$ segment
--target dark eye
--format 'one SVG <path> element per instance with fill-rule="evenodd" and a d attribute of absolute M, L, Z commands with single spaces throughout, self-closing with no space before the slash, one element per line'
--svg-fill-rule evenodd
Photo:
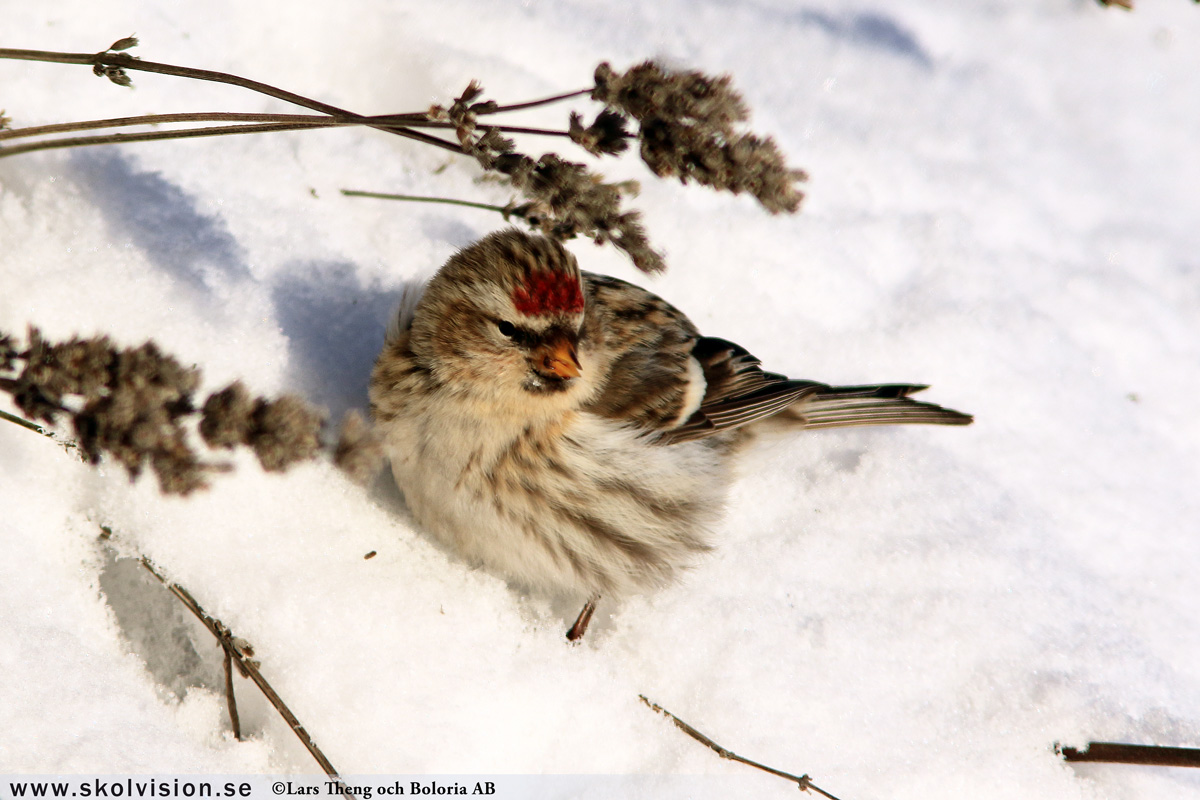
<path fill-rule="evenodd" d="M 517 334 L 517 329 L 513 324 L 507 321 L 502 321 L 498 323 L 498 329 L 501 334 L 509 338 L 515 339 Z"/>

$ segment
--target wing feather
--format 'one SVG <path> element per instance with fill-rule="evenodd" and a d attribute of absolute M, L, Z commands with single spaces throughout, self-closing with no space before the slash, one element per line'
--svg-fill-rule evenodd
<path fill-rule="evenodd" d="M 970 424 L 971 416 L 932 404 L 909 399 L 909 395 L 928 387 L 916 384 L 889 384 L 835 387 L 811 381 L 791 380 L 781 375 L 762 371 L 759 360 L 738 345 L 721 339 L 701 336 L 692 352 L 702 365 L 708 386 L 703 402 L 697 411 L 680 426 L 662 433 L 656 441 L 663 445 L 704 438 L 782 413 L 792 422 L 813 429 L 862 425 L 903 424 Z"/>
<path fill-rule="evenodd" d="M 795 380 L 762 369 L 760 360 L 739 345 L 724 339 L 700 336 L 685 315 L 650 292 L 618 279 L 583 272 L 587 308 L 583 337 L 602 344 L 609 357 L 607 376 L 599 392 L 584 410 L 631 424 L 653 438 L 654 443 L 666 445 L 710 437 L 778 414 L 801 427 L 814 429 L 860 425 L 903 424 L 970 424 L 972 417 L 939 406 L 910 399 L 909 395 L 928 387 L 916 384 L 886 384 L 836 387 L 808 380 Z"/>

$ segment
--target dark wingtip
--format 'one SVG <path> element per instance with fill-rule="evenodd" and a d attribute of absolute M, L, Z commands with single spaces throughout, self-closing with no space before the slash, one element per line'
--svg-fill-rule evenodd
<path fill-rule="evenodd" d="M 937 421 L 942 424 L 957 425 L 969 425 L 974 423 L 974 416 L 945 407 L 922 403 L 922 405 L 930 405 L 942 411 L 942 418 Z M 912 385 L 895 387 L 904 391 L 898 397 L 905 397 L 929 389 L 931 385 L 917 385 Z"/>

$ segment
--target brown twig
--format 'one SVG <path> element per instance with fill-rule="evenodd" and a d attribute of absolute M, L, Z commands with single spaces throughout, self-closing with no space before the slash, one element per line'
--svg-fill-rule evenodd
<path fill-rule="evenodd" d="M 311 123 L 332 126 L 351 124 L 328 116 L 244 113 L 236 112 L 190 112 L 184 113 L 154 114 L 34 126 L 12 129 L 0 130 L 0 140 L 69 133 L 88 130 L 146 125 L 153 125 L 189 122 L 239 122 L 254 123 L 277 122 Z"/>
<path fill-rule="evenodd" d="M 0 48 L 0 58 L 57 63 L 64 63 L 127 69 L 227 84 L 246 89 L 294 104 L 334 116 L 350 115 L 349 113 L 332 105 L 260 82 L 223 72 L 193 68 L 145 60 L 120 52 L 104 51 L 96 53 L 69 53 L 63 52 Z"/>
<path fill-rule="evenodd" d="M 462 153 L 464 152 L 461 146 L 403 126 L 365 122 L 368 118 L 359 116 L 338 107 L 261 82 L 222 72 L 148 61 L 121 52 L 105 51 L 91 54 L 0 48 L 0 58 L 86 65 L 99 69 L 133 70 L 226 84 L 246 89 L 335 117 L 360 120 L 359 124 L 365 124 L 391 133 Z"/>
<path fill-rule="evenodd" d="M 16 415 L 0 410 L 0 419 L 11 422 L 33 432 L 39 433 L 57 444 L 67 451 L 77 450 L 77 444 L 73 441 L 61 439 L 52 431 L 31 421 Z"/>
<path fill-rule="evenodd" d="M 241 640 L 237 639 L 221 621 L 208 615 L 186 589 L 175 583 L 168 582 L 148 558 L 140 557 L 141 565 L 172 592 L 211 632 L 223 648 L 226 683 L 226 698 L 235 739 L 241 740 L 240 720 L 237 711 L 232 676 L 232 666 L 235 662 L 242 675 L 251 679 L 282 717 L 325 772 L 336 781 L 341 791 L 349 798 L 353 796 L 336 770 L 295 716 L 258 669 L 258 664 L 251 658 L 252 650 Z M 67 448 L 75 447 L 75 443 L 58 440 L 48 429 L 0 409 L 0 418 L 42 435 Z M 112 538 L 112 529 L 102 525 L 100 536 L 104 541 Z"/>
<path fill-rule="evenodd" d="M 0 157 L 44 149 L 123 142 L 287 130 L 341 124 L 363 125 L 474 158 L 485 171 L 498 175 L 525 196 L 537 213 L 524 216 L 534 230 L 561 241 L 586 236 L 598 244 L 611 244 L 626 254 L 637 268 L 650 273 L 666 269 L 663 257 L 650 243 L 639 211 L 623 209 L 623 190 L 581 164 L 549 152 L 536 159 L 519 151 L 505 133 L 565 137 L 593 156 L 620 155 L 637 139 L 641 158 L 656 176 L 677 178 L 735 194 L 750 193 L 769 213 L 797 212 L 803 195 L 795 186 L 806 178 L 804 171 L 790 167 L 773 139 L 741 129 L 749 110 L 727 76 L 714 77 L 695 71 L 672 70 L 650 60 L 619 74 L 607 62 L 597 66 L 592 87 L 507 106 L 479 98 L 484 89 L 474 80 L 449 107 L 433 106 L 426 112 L 375 117 L 358 116 L 332 105 L 266 84 L 227 73 L 142 60 L 121 52 L 138 44 L 136 37 L 126 37 L 98 54 L 0 49 L 0 58 L 92 65 L 94 73 L 126 87 L 132 84 L 125 70 L 135 70 L 237 86 L 328 115 L 329 120 L 303 123 L 292 118 L 252 124 L 69 139 L 0 149 Z M 579 113 L 571 112 L 568 130 L 479 123 L 480 118 L 556 103 L 585 95 L 606 107 L 588 125 Z M 419 129 L 453 130 L 454 139 L 441 138 Z M 636 122 L 636 134 L 627 126 Z"/>
<path fill-rule="evenodd" d="M 1056 744 L 1055 749 L 1067 762 L 1098 762 L 1180 767 L 1200 767 L 1200 749 L 1149 745 L 1140 745 L 1104 742 L 1089 742 L 1087 747 L 1082 751 L 1072 747 L 1064 747 Z"/>
<path fill-rule="evenodd" d="M 25 144 L 0 147 L 0 158 L 44 150 L 111 144 L 119 144 L 171 139 L 179 139 L 225 135 L 250 134 L 309 129 L 327 127 L 328 123 L 279 123 L 195 128 L 180 130 L 79 137 L 71 137 L 33 142 Z M 451 149 L 457 152 L 457 148 L 449 147 Z"/>
<path fill-rule="evenodd" d="M 536 100 L 496 107 L 489 110 L 478 112 L 480 115 L 500 113 L 527 109 L 550 104 L 593 93 L 595 86 L 559 94 L 545 98 Z"/>
<path fill-rule="evenodd" d="M 18 425 L 31 431 L 36 432 L 52 439 L 55 438 L 52 432 L 45 428 L 35 423 L 18 416 L 8 413 L 0 409 L 0 418 Z"/>
<path fill-rule="evenodd" d="M 445 197 L 410 195 L 342 189 L 341 194 L 345 196 L 365 198 L 452 205 L 489 211 L 501 214 L 505 221 L 516 219 L 535 225 L 540 217 L 538 211 L 542 206 L 535 202 L 519 203 L 512 201 L 504 206 Z"/>
<path fill-rule="evenodd" d="M 237 708 L 233 679 L 232 660 L 232 653 L 230 648 L 223 645 L 223 663 L 225 678 L 225 687 L 227 706 L 230 718 L 231 726 L 235 738 L 238 742 L 242 740 L 240 720 Z"/>
<path fill-rule="evenodd" d="M 443 129 L 455 129 L 454 123 L 428 119 L 424 113 L 342 117 L 319 115 L 231 112 L 188 112 L 184 113 L 149 114 L 125 117 L 52 124 L 0 130 L 0 141 L 4 140 L 121 127 L 199 122 L 229 122 L 290 124 L 299 129 L 310 127 L 370 126 L 383 128 L 400 127 Z M 569 132 L 564 130 L 505 125 L 488 125 L 481 127 L 507 133 L 563 137 L 569 137 Z M 184 129 L 183 135 L 187 135 L 187 131 L 200 129 Z"/>
<path fill-rule="evenodd" d="M 831 800 L 839 799 L 815 785 L 807 774 L 798 776 L 762 764 L 743 757 L 723 747 L 666 709 L 650 701 L 643 695 L 638 696 L 649 708 L 666 716 L 678 727 L 694 739 L 714 751 L 722 758 L 739 762 L 796 783 L 798 788 L 803 791 L 813 791 Z"/>
<path fill-rule="evenodd" d="M 186 606 L 218 640 L 224 649 L 229 663 L 237 663 L 240 672 L 252 680 L 293 731 L 328 776 L 334 779 L 348 798 L 352 796 L 337 771 L 296 717 L 259 671 L 258 665 L 246 652 L 246 648 L 237 642 L 231 632 L 223 623 L 207 614 L 186 589 L 176 583 L 168 582 L 148 558 L 143 556 L 140 560 L 141 564 Z M 236 713 L 231 704 L 231 717 Z M 231 690 L 227 684 L 227 692 L 231 695 Z"/>
<path fill-rule="evenodd" d="M 371 117 L 357 115 L 330 104 L 261 82 L 228 73 L 149 61 L 112 49 L 95 53 L 74 53 L 6 48 L 0 48 L 0 59 L 90 65 L 97 70 L 133 70 L 226 84 L 249 90 L 328 115 L 329 119 L 310 121 L 317 126 L 353 124 L 370 126 L 457 152 L 466 153 L 461 145 L 436 138 L 412 129 L 416 127 L 453 128 L 453 123 L 431 120 L 425 112 L 408 113 Z M 203 121 L 207 119 L 233 118 L 235 115 L 150 115 L 140 123 L 128 120 L 112 120 L 89 123 L 70 123 L 59 126 L 41 126 L 33 132 L 10 131 L 0 134 L 0 138 L 48 133 L 50 128 L 63 132 L 113 125 L 152 124 L 150 117 L 159 117 L 158 122 Z M 480 115 L 522 110 L 558 102 L 591 93 L 594 86 L 536 100 L 478 110 Z M 568 131 L 512 126 L 487 125 L 481 128 L 496 128 L 504 132 L 569 137 Z M 155 138 L 177 138 L 181 136 L 214 134 L 188 131 L 176 135 Z M 271 115 L 236 115 L 268 122 Z M 136 45 L 136 39 L 125 40 L 122 48 Z M 28 150 L 13 150 L 0 152 L 9 155 Z"/>
<path fill-rule="evenodd" d="M 375 192 L 342 189 L 341 194 L 345 196 L 367 198 L 453 205 L 505 213 L 508 209 L 504 206 L 449 198 Z"/>

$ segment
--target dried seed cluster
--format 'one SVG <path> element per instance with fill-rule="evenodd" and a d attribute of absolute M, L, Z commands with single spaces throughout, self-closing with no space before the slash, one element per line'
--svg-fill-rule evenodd
<path fill-rule="evenodd" d="M 540 100 L 506 106 L 482 98 L 483 87 L 475 80 L 447 108 L 436 104 L 423 113 L 392 115 L 391 122 L 358 120 L 352 124 L 368 124 L 476 158 L 485 171 L 500 175 L 521 194 L 503 209 L 505 216 L 521 218 L 535 230 L 560 240 L 584 236 L 622 249 L 641 270 L 652 272 L 665 269 L 663 258 L 649 243 L 639 212 L 621 208 L 632 183 L 610 183 L 584 165 L 549 152 L 537 157 L 518 151 L 504 133 L 563 136 L 595 156 L 615 156 L 627 151 L 636 135 L 642 159 L 658 177 L 676 177 L 726 191 L 752 194 L 770 213 L 796 212 L 803 196 L 795 185 L 807 177 L 801 170 L 789 168 L 773 139 L 740 129 L 749 117 L 746 105 L 727 75 L 714 77 L 695 71 L 672 70 L 648 60 L 620 74 L 605 62 L 595 68 L 593 87 Z M 325 104 L 230 74 L 145 62 L 124 52 L 138 45 L 137 38 L 129 35 L 87 59 L 96 74 L 122 86 L 131 86 L 127 72 L 145 69 L 240 86 L 338 117 L 343 113 Z M 490 122 L 487 118 L 585 95 L 604 105 L 589 124 L 581 114 L 572 111 L 565 129 L 551 130 L 525 128 Z M 0 148 L 0 156 L 53 147 L 106 143 L 117 140 L 108 135 L 49 140 Z M 119 135 L 121 141 L 251 131 L 255 124 Z M 458 142 L 419 133 L 418 128 L 451 128 Z M 264 131 L 306 125 L 283 117 L 258 127 Z M 106 122 L 104 126 L 150 121 L 156 114 Z M 183 115 L 194 122 L 210 121 L 207 114 Z M 71 54 L 42 54 L 48 60 Z M 80 123 L 80 130 L 95 126 L 91 123 Z M 8 122 L 0 112 L 0 129 Z"/>
<path fill-rule="evenodd" d="M 373 429 L 360 412 L 352 410 L 345 415 L 333 456 L 335 465 L 359 484 L 366 484 L 380 471 L 385 457 L 382 444 L 375 434 Z"/>
<path fill-rule="evenodd" d="M 94 64 L 93 69 L 93 74 L 99 77 L 105 77 L 115 84 L 125 87 L 132 87 L 132 81 L 124 69 L 118 66 L 99 64 Z M 135 36 L 129 36 L 116 41 L 103 53 L 114 53 L 127 50 L 137 46 L 140 42 Z"/>
<path fill-rule="evenodd" d="M 282 471 L 296 462 L 311 459 L 321 449 L 318 435 L 324 415 L 295 396 L 286 395 L 273 401 L 252 397 L 239 380 L 211 396 L 204 403 L 199 427 L 202 438 L 210 447 L 231 449 L 240 445 L 249 446 L 254 450 L 263 468 L 269 471 Z"/>
<path fill-rule="evenodd" d="M 619 75 L 606 62 L 597 66 L 591 98 L 606 105 L 589 125 L 580 114 L 572 111 L 566 135 L 593 156 L 616 155 L 627 150 L 634 135 L 629 132 L 630 122 L 637 122 L 641 157 L 657 176 L 697 182 L 721 190 L 751 194 L 771 213 L 796 212 L 803 196 L 795 185 L 806 178 L 804 171 L 788 168 L 774 140 L 736 129 L 749 118 L 747 107 L 727 76 L 711 77 L 699 72 L 671 71 L 649 60 Z M 506 111 L 491 100 L 479 100 L 484 89 L 474 80 L 448 108 L 434 106 L 428 113 L 429 120 L 452 123 L 462 151 L 474 157 L 485 170 L 500 174 L 527 199 L 523 204 L 510 204 L 505 213 L 525 220 L 533 229 L 562 241 L 584 235 L 599 243 L 610 243 L 622 250 L 644 271 L 655 272 L 664 269 L 663 257 L 650 246 L 639 212 L 621 210 L 624 185 L 609 183 L 584 165 L 548 152 L 537 159 L 516 150 L 513 141 L 479 118 Z"/>
<path fill-rule="evenodd" d="M 600 112 L 590 126 L 584 127 L 582 116 L 575 112 L 570 113 L 568 135 L 573 141 L 593 155 L 617 155 L 628 149 L 631 136 L 627 129 L 627 120 L 622 114 L 606 109 Z"/>
<path fill-rule="evenodd" d="M 436 106 L 429 113 L 431 119 L 453 122 L 461 147 L 487 171 L 499 173 L 531 202 L 513 208 L 509 212 L 526 220 L 532 228 L 561 241 L 585 235 L 598 243 L 610 243 L 627 253 L 636 266 L 648 273 L 664 269 L 662 257 L 649 245 L 639 212 L 621 210 L 622 186 L 606 182 L 583 164 L 566 160 L 553 153 L 546 153 L 536 160 L 515 150 L 514 142 L 494 128 L 480 125 L 477 116 L 497 111 L 494 101 L 475 101 L 483 91 L 477 82 L 472 82 L 447 110 Z M 578 137 L 591 143 L 597 152 L 615 152 L 623 143 L 614 114 L 602 115 L 588 128 L 583 128 L 581 119 L 576 124 Z"/>
<path fill-rule="evenodd" d="M 806 179 L 804 171 L 788 167 L 774 140 L 735 129 L 749 117 L 743 98 L 732 88 L 729 76 L 711 77 L 697 71 L 670 71 L 650 60 L 618 75 L 607 62 L 597 66 L 592 98 L 638 121 L 641 158 L 658 177 L 677 176 L 684 184 L 691 180 L 736 194 L 747 191 L 772 213 L 797 211 L 803 195 L 794 185 Z"/>
<path fill-rule="evenodd" d="M 136 348 L 118 348 L 106 337 L 78 338 L 61 343 L 47 342 L 36 328 L 30 329 L 23 349 L 12 336 L 0 333 L 0 389 L 10 394 L 16 407 L 30 419 L 56 424 L 63 415 L 69 418 L 83 458 L 94 464 L 106 456 L 119 462 L 135 480 L 148 465 L 153 470 L 164 493 L 185 495 L 208 485 L 208 474 L 225 467 L 203 461 L 190 443 L 189 423 L 198 416 L 201 438 L 212 448 L 251 447 L 265 470 L 278 471 L 315 456 L 322 450 L 319 437 L 324 415 L 293 395 L 270 400 L 252 396 L 239 381 L 209 396 L 198 411 L 192 399 L 201 379 L 198 369 L 184 367 L 150 341 Z M 373 434 L 360 417 L 356 425 L 348 420 L 336 449 L 336 461 L 349 465 L 351 476 L 365 483 L 379 466 Z"/>

